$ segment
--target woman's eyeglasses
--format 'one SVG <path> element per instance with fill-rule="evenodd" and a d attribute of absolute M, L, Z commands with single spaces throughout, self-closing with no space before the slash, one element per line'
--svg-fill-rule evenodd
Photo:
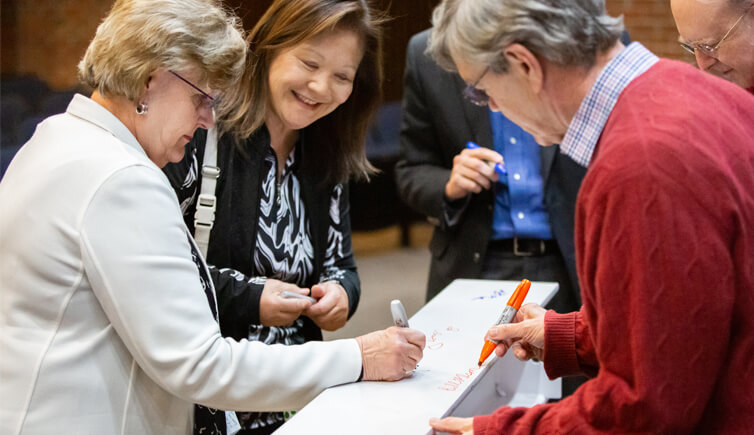
<path fill-rule="evenodd" d="M 201 94 L 204 101 L 203 104 L 207 105 L 210 110 L 214 110 L 216 103 L 215 98 L 211 96 L 189 81 L 177 73 L 173 71 L 168 71 L 172 74 L 190 86 Z"/>

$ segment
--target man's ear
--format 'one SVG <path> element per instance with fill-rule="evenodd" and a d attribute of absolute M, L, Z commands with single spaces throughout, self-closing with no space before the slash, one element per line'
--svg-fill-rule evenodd
<path fill-rule="evenodd" d="M 543 88 L 543 66 L 539 60 L 534 54 L 521 44 L 515 43 L 506 47 L 503 51 L 504 56 L 508 60 L 510 67 L 510 72 L 521 76 L 529 85 L 531 90 L 536 94 Z"/>

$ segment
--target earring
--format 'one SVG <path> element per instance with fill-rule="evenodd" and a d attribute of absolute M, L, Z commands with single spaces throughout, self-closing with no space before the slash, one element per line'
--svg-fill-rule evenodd
<path fill-rule="evenodd" d="M 143 115 L 147 113 L 148 108 L 147 104 L 143 103 L 139 103 L 136 108 L 136 113 L 140 115 Z"/>

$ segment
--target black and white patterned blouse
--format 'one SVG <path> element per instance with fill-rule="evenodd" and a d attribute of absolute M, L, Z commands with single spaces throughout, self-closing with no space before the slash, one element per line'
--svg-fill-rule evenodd
<path fill-rule="evenodd" d="M 296 151 L 292 149 L 279 178 L 277 174 L 277 158 L 269 144 L 261 167 L 263 171 L 258 206 L 257 223 L 249 221 L 248 225 L 256 225 L 256 241 L 251 264 L 249 270 L 253 272 L 247 275 L 220 267 L 221 272 L 230 272 L 230 276 L 237 280 L 246 280 L 262 284 L 267 277 L 304 287 L 313 281 L 315 255 L 312 240 L 309 216 L 303 202 L 300 181 L 296 174 Z M 349 246 L 344 248 L 345 231 L 349 231 L 341 220 L 341 201 L 345 201 L 343 185 L 336 185 L 329 193 L 329 199 L 327 243 L 322 271 L 316 282 L 341 281 L 347 272 L 336 266 L 345 256 L 353 256 Z M 271 344 L 280 343 L 288 345 L 305 343 L 303 318 L 299 318 L 290 325 L 275 327 L 249 324 L 248 339 Z M 179 194 L 180 205 L 184 215 L 192 214 L 200 186 L 198 182 L 199 164 L 196 147 L 183 159 L 190 164 L 180 187 L 173 183 Z M 237 413 L 243 429 L 260 429 L 281 424 L 290 412 L 253 412 L 249 413 Z M 215 433 L 212 427 L 204 428 L 196 427 L 195 433 Z M 236 204 L 243 207 L 252 206 L 247 204 Z M 204 414 L 215 410 L 202 410 Z M 218 230 L 217 225 L 213 230 L 213 235 Z"/>

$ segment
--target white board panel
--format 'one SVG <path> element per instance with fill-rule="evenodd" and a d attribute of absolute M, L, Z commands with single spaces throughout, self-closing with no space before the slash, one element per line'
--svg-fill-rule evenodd
<path fill-rule="evenodd" d="M 396 382 L 361 382 L 330 388 L 322 393 L 278 430 L 276 434 L 326 433 L 331 434 L 383 434 L 388 433 L 423 434 L 430 430 L 428 418 L 452 415 L 467 416 L 488 413 L 502 405 L 529 406 L 560 396 L 560 381 L 548 381 L 540 363 L 522 363 L 509 354 L 499 361 L 494 355 L 480 368 L 477 364 L 486 331 L 496 321 L 518 283 L 514 281 L 456 280 L 425 306 L 410 319 L 410 326 L 425 333 L 428 340 L 422 361 L 411 376 Z M 533 282 L 525 302 L 545 304 L 558 288 L 557 283 L 547 282 Z M 390 306 L 385 306 L 385 315 L 389 316 Z"/>

